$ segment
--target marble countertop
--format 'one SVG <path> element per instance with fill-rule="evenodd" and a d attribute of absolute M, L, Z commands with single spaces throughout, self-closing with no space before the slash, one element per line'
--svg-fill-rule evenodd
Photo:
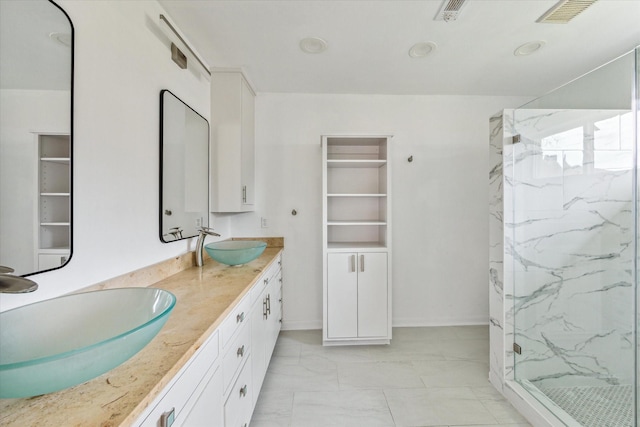
<path fill-rule="evenodd" d="M 139 417 L 217 327 L 226 316 L 255 283 L 262 271 L 270 265 L 283 248 L 269 246 L 259 258 L 241 267 L 230 267 L 211 261 L 201 268 L 191 267 L 151 285 L 172 292 L 177 298 L 177 303 L 166 324 L 155 338 L 140 352 L 118 367 L 88 382 L 57 392 L 30 398 L 0 400 L 0 426 L 79 426 L 129 426 Z"/>

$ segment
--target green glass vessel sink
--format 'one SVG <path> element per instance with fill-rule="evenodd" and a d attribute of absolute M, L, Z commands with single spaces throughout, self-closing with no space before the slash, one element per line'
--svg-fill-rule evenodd
<path fill-rule="evenodd" d="M 164 325 L 176 303 L 176 297 L 168 291 L 154 288 L 121 288 L 68 295 L 27 305 L 0 313 L 0 398 L 17 398 L 34 396 L 64 389 L 82 383 L 100 375 L 120 365 L 146 346 Z"/>
<path fill-rule="evenodd" d="M 223 241 L 210 243 L 205 246 L 205 250 L 211 258 L 220 263 L 233 266 L 237 266 L 245 264 L 259 257 L 264 251 L 267 245 L 264 241 L 257 241 L 234 240 L 232 241 Z"/>

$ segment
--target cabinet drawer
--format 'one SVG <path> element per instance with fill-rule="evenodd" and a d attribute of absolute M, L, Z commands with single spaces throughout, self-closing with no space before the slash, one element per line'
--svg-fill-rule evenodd
<path fill-rule="evenodd" d="M 219 329 L 220 330 L 221 338 L 222 348 L 226 348 L 235 333 L 240 327 L 248 322 L 251 304 L 250 296 L 247 294 L 227 317 L 222 323 Z"/>
<path fill-rule="evenodd" d="M 240 367 L 249 356 L 250 352 L 251 334 L 251 328 L 249 324 L 242 327 L 232 342 L 224 352 L 222 366 L 223 370 L 224 390 L 228 389 Z M 247 316 L 247 324 L 248 322 L 249 316 Z"/>
<path fill-rule="evenodd" d="M 256 302 L 266 287 L 275 280 L 275 276 L 281 269 L 281 253 L 268 268 L 268 269 L 264 271 L 259 280 L 254 286 L 251 291 L 251 301 L 253 305 Z"/>
<path fill-rule="evenodd" d="M 164 392 L 149 406 L 153 408 L 149 414 L 140 425 L 142 427 L 156 427 L 160 425 L 160 418 L 165 413 L 174 410 L 174 418 L 179 422 L 181 413 L 187 402 L 196 389 L 200 392 L 201 387 L 198 387 L 205 373 L 207 373 L 218 357 L 219 345 L 219 336 L 217 330 L 191 359 L 180 371 L 175 377 L 174 383 L 169 383 Z"/>
<path fill-rule="evenodd" d="M 251 379 L 251 356 L 247 361 L 244 365 L 240 374 L 237 380 L 232 387 L 224 407 L 225 426 L 230 427 L 247 427 L 252 414 L 252 392 L 253 394 Z"/>

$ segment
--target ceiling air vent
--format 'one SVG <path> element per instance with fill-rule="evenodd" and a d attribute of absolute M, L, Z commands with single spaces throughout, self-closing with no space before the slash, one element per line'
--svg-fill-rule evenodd
<path fill-rule="evenodd" d="M 445 0 L 442 5 L 437 15 L 435 16 L 434 20 L 443 20 L 446 22 L 455 21 L 458 17 L 459 14 L 466 1 L 467 0 Z"/>
<path fill-rule="evenodd" d="M 541 23 L 553 23 L 564 24 L 570 21 L 597 1 L 598 0 L 561 0 L 539 18 L 536 22 Z"/>

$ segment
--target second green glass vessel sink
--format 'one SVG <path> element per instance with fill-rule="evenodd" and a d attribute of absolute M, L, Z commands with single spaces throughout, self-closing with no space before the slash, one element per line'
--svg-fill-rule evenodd
<path fill-rule="evenodd" d="M 242 240 L 228 240 L 226 241 L 215 242 L 205 245 L 205 250 L 212 259 L 226 265 L 237 266 L 245 264 L 259 257 L 264 251 L 267 245 L 264 241 Z"/>
<path fill-rule="evenodd" d="M 68 295 L 27 305 L 0 313 L 0 398 L 15 398 L 28 397 L 58 391 L 92 379 L 120 365 L 146 346 L 166 322 L 176 303 L 176 297 L 168 291 L 154 288 L 120 288 Z"/>

